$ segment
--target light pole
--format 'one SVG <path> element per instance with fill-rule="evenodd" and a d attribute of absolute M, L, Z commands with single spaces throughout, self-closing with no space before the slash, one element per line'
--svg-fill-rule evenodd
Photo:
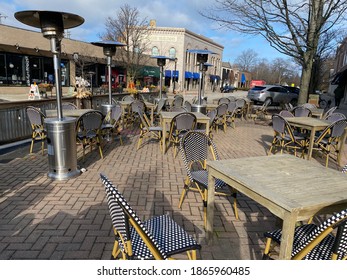
<path fill-rule="evenodd" d="M 53 55 L 53 59 L 55 79 L 57 106 L 57 118 L 46 118 L 45 121 L 47 133 L 47 145 L 49 168 L 48 177 L 59 180 L 64 180 L 76 176 L 81 173 L 77 168 L 77 154 L 75 130 L 75 118 L 64 118 L 61 104 L 62 100 L 61 75 L 60 61 L 61 47 L 61 41 L 64 36 L 64 28 L 68 29 L 76 27 L 80 25 L 84 22 L 83 18 L 77 15 L 68 13 L 52 11 L 38 11 L 30 10 L 26 11 L 16 12 L 14 15 L 17 20 L 25 24 L 33 27 L 40 28 L 44 37 L 50 40 L 51 51 Z"/>
<path fill-rule="evenodd" d="M 175 88 L 176 78 L 178 78 L 177 71 L 176 73 L 177 65 L 177 60 L 179 59 L 175 58 L 174 59 L 174 71 L 172 76 L 173 78 L 173 92 L 175 95 Z"/>
<path fill-rule="evenodd" d="M 205 63 L 207 62 L 209 53 L 210 54 L 214 54 L 214 52 L 207 50 L 194 49 L 190 50 L 186 51 L 190 53 L 195 53 L 199 67 L 200 77 L 199 81 L 198 94 L 198 104 L 192 104 L 192 111 L 199 112 L 206 114 L 206 104 L 202 104 L 202 100 L 204 92 L 203 93 L 204 88 L 203 83 L 204 82 L 203 77 L 204 71 L 206 71 L 207 67 L 207 65 L 205 69 Z"/>
<path fill-rule="evenodd" d="M 116 47 L 126 46 L 126 44 L 120 42 L 114 41 L 102 41 L 98 42 L 92 42 L 91 44 L 98 46 L 103 47 L 103 52 L 106 57 L 107 57 L 108 77 L 108 81 L 109 99 L 109 103 L 107 104 L 101 104 L 104 109 L 103 113 L 106 115 L 115 105 L 112 105 L 112 89 L 111 72 L 111 68 L 112 58 L 116 53 Z"/>
<path fill-rule="evenodd" d="M 151 56 L 151 58 L 156 58 L 157 60 L 157 64 L 160 68 L 160 79 L 159 84 L 160 88 L 159 93 L 159 99 L 162 99 L 162 80 L 163 68 L 166 64 L 166 59 L 170 59 L 170 57 L 162 56 Z"/>
<path fill-rule="evenodd" d="M 89 71 L 88 73 L 90 76 L 90 89 L 93 96 L 93 75 L 96 73 L 92 71 Z"/>

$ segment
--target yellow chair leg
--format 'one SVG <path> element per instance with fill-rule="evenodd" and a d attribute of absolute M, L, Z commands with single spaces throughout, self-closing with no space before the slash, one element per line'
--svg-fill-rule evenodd
<path fill-rule="evenodd" d="M 266 245 L 264 251 L 264 255 L 269 256 L 269 254 L 271 246 L 271 242 L 272 242 L 271 238 L 267 238 L 266 243 Z"/>
<path fill-rule="evenodd" d="M 178 208 L 181 209 L 182 204 L 186 194 L 186 189 L 184 186 L 184 188 L 181 195 L 179 202 Z"/>

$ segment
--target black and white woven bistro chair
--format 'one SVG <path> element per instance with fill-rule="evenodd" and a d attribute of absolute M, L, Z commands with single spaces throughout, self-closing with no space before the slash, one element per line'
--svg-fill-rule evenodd
<path fill-rule="evenodd" d="M 121 126 L 122 108 L 120 104 L 117 103 L 114 107 L 112 107 L 103 120 L 103 122 L 101 126 L 101 131 L 103 136 L 107 138 L 109 140 L 114 136 L 118 135 L 120 140 L 121 145 L 123 144 L 122 142 L 122 138 L 120 133 L 119 130 Z"/>
<path fill-rule="evenodd" d="M 311 224 L 307 224 L 296 227 L 294 235 L 293 248 L 291 256 L 293 260 L 347 260 L 347 209 L 345 209 L 340 212 L 332 216 L 319 225 Z M 267 239 L 263 259 L 271 259 L 271 253 L 272 241 L 280 245 L 282 236 L 282 230 L 278 229 L 264 234 Z"/>
<path fill-rule="evenodd" d="M 116 258 L 120 256 L 121 259 L 137 260 L 156 259 L 154 260 L 172 259 L 172 256 L 178 254 L 186 252 L 190 260 L 196 260 L 196 250 L 200 250 L 201 246 L 196 242 L 194 238 L 190 235 L 181 227 L 168 215 L 157 216 L 145 221 L 141 221 L 139 217 L 116 187 L 110 182 L 106 176 L 101 174 L 101 180 L 104 185 L 115 236 L 115 240 L 111 258 Z"/>
<path fill-rule="evenodd" d="M 294 155 L 296 156 L 296 151 L 301 149 L 301 157 L 304 158 L 308 143 L 305 134 L 301 134 L 299 133 L 295 134 L 292 128 L 288 122 L 281 116 L 275 113 L 272 117 L 272 125 L 274 132 L 274 136 L 268 154 L 269 156 L 272 152 L 276 153 L 279 148 L 281 155 L 284 149 L 289 150 L 289 149 L 294 151 Z"/>
<path fill-rule="evenodd" d="M 151 139 L 155 139 L 159 141 L 160 146 L 160 150 L 162 150 L 162 140 L 161 142 L 162 136 L 162 127 L 160 126 L 155 126 L 151 125 L 150 121 L 146 115 L 143 111 L 139 109 L 138 111 L 138 115 L 140 119 L 140 133 L 137 146 L 137 150 L 141 147 L 143 139 L 148 136 Z"/>
<path fill-rule="evenodd" d="M 80 116 L 77 121 L 76 128 L 76 142 L 82 144 L 83 148 L 83 159 L 85 155 L 85 149 L 89 144 L 91 152 L 93 148 L 93 144 L 97 145 L 99 149 L 100 157 L 103 158 L 103 153 L 101 143 L 101 128 L 104 116 L 100 111 L 96 110 L 92 110 L 85 113 Z"/>
<path fill-rule="evenodd" d="M 40 140 L 41 144 L 42 154 L 44 154 L 44 143 L 46 139 L 47 135 L 46 128 L 45 130 L 44 123 L 44 119 L 46 118 L 45 114 L 40 111 L 40 109 L 32 106 L 27 106 L 26 109 L 27 116 L 30 122 L 31 127 L 32 131 L 32 138 L 30 148 L 30 154 L 32 153 L 35 140 Z"/>
<path fill-rule="evenodd" d="M 219 160 L 219 156 L 215 145 L 211 138 L 206 135 L 205 133 L 197 131 L 190 131 L 185 134 L 180 143 L 180 149 L 187 175 L 184 181 L 184 187 L 180 199 L 178 208 L 181 208 L 184 198 L 189 190 L 198 191 L 200 194 L 203 202 L 204 216 L 204 221 L 206 224 L 206 213 L 208 189 L 208 172 L 206 168 L 206 160 Z M 234 201 L 233 206 L 236 219 L 238 219 L 237 198 L 236 200 L 237 194 L 235 190 L 220 179 L 215 179 L 215 193 L 218 195 L 234 196 Z"/>
<path fill-rule="evenodd" d="M 169 141 L 168 145 L 173 145 L 174 158 L 175 157 L 177 156 L 177 147 L 179 147 L 181 138 L 189 131 L 194 130 L 196 129 L 197 119 L 197 118 L 193 113 L 189 112 L 181 112 L 172 118 L 170 125 L 170 130 L 168 139 Z"/>
<path fill-rule="evenodd" d="M 344 131 L 347 126 L 347 119 L 341 119 L 332 123 L 322 131 L 319 135 L 315 137 L 314 146 L 314 150 L 317 150 L 323 153 L 326 157 L 325 164 L 327 168 L 328 166 L 329 158 L 334 157 L 337 163 L 338 156 L 340 152 L 340 146 L 342 138 Z"/>

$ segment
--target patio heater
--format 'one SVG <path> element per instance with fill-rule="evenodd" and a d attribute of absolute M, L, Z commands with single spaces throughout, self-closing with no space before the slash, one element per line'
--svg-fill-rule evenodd
<path fill-rule="evenodd" d="M 204 114 L 206 114 L 206 104 L 202 104 L 203 92 L 204 85 L 203 84 L 203 74 L 205 70 L 203 69 L 207 69 L 204 64 L 207 62 L 209 53 L 210 54 L 214 54 L 214 52 L 207 50 L 194 49 L 190 50 L 187 50 L 187 52 L 196 54 L 196 59 L 198 63 L 199 67 L 200 77 L 199 81 L 198 94 L 198 103 L 196 104 L 192 104 L 192 111 L 195 112 L 200 112 Z"/>
<path fill-rule="evenodd" d="M 95 72 L 91 71 L 90 70 L 87 74 L 91 75 L 90 76 L 90 90 L 93 96 L 93 75 L 95 75 Z"/>
<path fill-rule="evenodd" d="M 201 99 L 203 100 L 205 97 L 205 85 L 206 73 L 208 69 L 208 67 L 213 66 L 213 64 L 207 63 L 207 62 L 203 64 L 202 74 L 201 79 L 202 79 L 201 86 Z"/>
<path fill-rule="evenodd" d="M 99 42 L 92 42 L 93 45 L 103 47 L 103 52 L 106 57 L 107 57 L 108 77 L 108 83 L 109 99 L 108 104 L 102 104 L 102 111 L 104 115 L 111 111 L 114 106 L 115 108 L 115 104 L 112 104 L 112 91 L 111 70 L 112 58 L 116 53 L 116 49 L 117 47 L 126 46 L 126 44 L 120 42 L 114 41 L 101 41 Z"/>
<path fill-rule="evenodd" d="M 57 180 L 65 180 L 76 176 L 80 174 L 80 170 L 77 169 L 77 154 L 75 130 L 75 118 L 67 117 L 63 117 L 62 104 L 61 71 L 60 59 L 61 49 L 61 41 L 64 36 L 64 28 L 68 29 L 76 27 L 80 25 L 84 22 L 83 18 L 77 15 L 63 12 L 51 11 L 28 10 L 14 13 L 14 15 L 17 20 L 25 24 L 33 27 L 40 28 L 44 37 L 50 40 L 50 45 L 53 56 L 57 105 L 57 118 L 46 118 L 45 122 L 47 133 L 47 145 L 49 169 L 48 173 L 48 177 Z"/>
<path fill-rule="evenodd" d="M 162 56 L 151 56 L 151 58 L 156 58 L 157 60 L 157 64 L 160 68 L 160 74 L 159 72 L 160 76 L 159 87 L 160 87 L 159 92 L 159 100 L 162 99 L 162 81 L 163 67 L 164 67 L 166 63 L 166 59 L 171 59 L 170 57 Z"/>

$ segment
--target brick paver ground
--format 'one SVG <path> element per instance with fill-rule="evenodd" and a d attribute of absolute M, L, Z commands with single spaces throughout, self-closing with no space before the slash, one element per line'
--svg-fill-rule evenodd
<path fill-rule="evenodd" d="M 76 178 L 65 181 L 53 181 L 47 177 L 48 163 L 47 154 L 41 156 L 39 143 L 35 145 L 35 154 L 28 155 L 29 146 L 21 147 L 11 154 L 11 158 L 1 157 L 0 170 L 0 259 L 109 259 L 114 239 L 103 187 L 98 174 L 103 173 L 118 186 L 140 217 L 145 219 L 154 215 L 169 214 L 202 244 L 202 249 L 197 256 L 201 259 L 261 259 L 264 246 L 263 231 L 276 228 L 277 220 L 268 210 L 243 195 L 238 195 L 239 220 L 236 220 L 232 208 L 232 198 L 216 197 L 214 245 L 206 244 L 203 224 L 201 199 L 197 193 L 189 192 L 183 204 L 182 210 L 178 209 L 178 202 L 182 190 L 185 171 L 180 154 L 175 159 L 171 148 L 165 155 L 161 154 L 158 143 L 154 141 L 147 143 L 137 150 L 138 131 L 126 129 L 122 132 L 124 144 L 121 146 L 118 140 L 104 144 L 104 159 L 100 159 L 97 149 L 87 154 L 83 161 L 80 149 L 78 162 L 79 166 L 88 170 Z M 214 133 L 214 140 L 223 159 L 256 156 L 266 156 L 272 137 L 273 131 L 268 121 L 245 121 L 237 120 L 235 129 L 228 127 L 227 132 Z M 346 149 L 342 161 L 347 162 Z M 330 168 L 337 168 L 332 163 Z"/>

